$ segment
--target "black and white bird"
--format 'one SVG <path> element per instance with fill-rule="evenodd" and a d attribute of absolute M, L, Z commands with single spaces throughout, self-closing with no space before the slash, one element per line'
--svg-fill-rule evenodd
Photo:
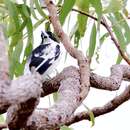
<path fill-rule="evenodd" d="M 48 78 L 48 75 L 52 73 L 56 68 L 56 67 L 59 63 L 61 56 L 61 46 L 56 38 L 53 33 L 49 31 L 45 32 L 42 31 L 41 34 L 41 38 L 42 40 L 40 45 L 33 50 L 30 56 L 27 61 L 26 65 L 25 66 L 24 74 L 31 74 L 31 67 L 35 67 L 35 70 L 40 73 L 39 74 L 43 75 L 43 78 L 46 79 Z"/>

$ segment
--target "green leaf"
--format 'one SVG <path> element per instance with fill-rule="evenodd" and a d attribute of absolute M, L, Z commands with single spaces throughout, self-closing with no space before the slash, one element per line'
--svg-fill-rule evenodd
<path fill-rule="evenodd" d="M 4 122 L 5 120 L 3 115 L 0 115 L 0 123 Z"/>
<path fill-rule="evenodd" d="M 118 22 L 118 23 L 121 27 L 123 30 L 124 36 L 126 40 L 126 44 L 130 43 L 130 28 L 126 20 L 123 15 L 119 12 L 115 12 L 117 13 L 114 13 L 115 17 Z"/>
<path fill-rule="evenodd" d="M 98 19 L 100 19 L 102 15 L 102 7 L 101 0 L 90 0 L 91 5 L 94 7 L 96 12 L 98 16 Z"/>
<path fill-rule="evenodd" d="M 3 4 L 4 2 L 4 0 L 0 0 L 0 4 Z"/>
<path fill-rule="evenodd" d="M 23 4 L 20 6 L 22 7 L 22 11 L 25 16 L 25 17 L 29 18 L 31 13 L 30 10 L 30 9 L 27 5 Z"/>
<path fill-rule="evenodd" d="M 96 26 L 94 22 L 92 29 L 90 37 L 89 50 L 89 57 L 92 58 L 93 56 L 96 44 L 96 34 L 97 30 L 96 32 Z"/>
<path fill-rule="evenodd" d="M 87 19 L 89 18 L 82 16 L 84 15 L 78 14 L 78 30 L 80 34 L 81 37 L 83 37 L 85 33 L 86 29 Z"/>
<path fill-rule="evenodd" d="M 46 31 L 50 31 L 50 22 L 48 20 L 45 24 L 45 29 Z"/>
<path fill-rule="evenodd" d="M 109 35 L 109 33 L 105 33 L 100 39 L 100 47 L 102 45 L 105 40 Z"/>
<path fill-rule="evenodd" d="M 13 18 L 10 18 L 7 26 L 7 33 L 8 37 L 12 36 L 16 31 L 16 26 L 15 26 Z"/>
<path fill-rule="evenodd" d="M 64 2 L 59 16 L 59 19 L 62 25 L 63 25 L 66 18 L 69 12 L 70 12 L 74 5 L 76 0 L 71 0 L 67 1 L 69 0 L 64 0 Z"/>
<path fill-rule="evenodd" d="M 34 30 L 40 25 L 44 22 L 42 21 L 45 21 L 45 18 L 43 18 L 39 20 L 34 24 L 33 28 Z"/>
<path fill-rule="evenodd" d="M 38 20 L 38 18 L 35 12 L 34 5 L 34 0 L 30 0 L 30 10 L 33 17 L 37 20 Z"/>
<path fill-rule="evenodd" d="M 122 57 L 119 53 L 117 59 L 116 64 L 120 64 L 123 58 Z"/>
<path fill-rule="evenodd" d="M 32 50 L 33 46 L 33 28 L 31 19 L 28 19 L 27 26 L 27 30 L 28 36 L 27 43 L 24 54 L 24 58 L 27 58 L 30 54 Z"/>
<path fill-rule="evenodd" d="M 13 50 L 12 51 L 13 47 L 15 47 L 16 46 L 18 42 L 21 37 L 20 33 L 18 33 L 14 35 L 11 37 L 10 47 L 9 45 L 9 51 L 12 52 Z"/>
<path fill-rule="evenodd" d="M 80 34 L 81 37 L 83 37 L 85 33 L 86 29 L 87 21 L 88 17 L 83 15 L 79 13 L 77 16 L 78 21 L 77 19 L 78 23 L 78 30 Z M 89 12 L 89 0 L 77 0 L 76 3 L 77 6 L 79 10 L 80 10 L 87 13 Z"/>
<path fill-rule="evenodd" d="M 33 0 L 37 10 L 42 17 L 43 15 L 43 18 L 48 19 L 47 15 L 45 14 L 41 7 L 39 3 L 39 0 Z"/>
<path fill-rule="evenodd" d="M 95 124 L 95 118 L 93 112 L 84 104 L 82 105 L 88 110 L 90 118 L 90 120 L 92 123 L 91 127 L 93 127 Z"/>
<path fill-rule="evenodd" d="M 72 27 L 69 37 L 72 38 L 76 32 L 78 28 L 78 23 L 76 21 L 76 24 Z"/>
<path fill-rule="evenodd" d="M 59 128 L 61 129 L 59 130 L 72 130 L 74 129 L 67 127 L 69 126 L 63 126 Z"/>
<path fill-rule="evenodd" d="M 14 74 L 17 74 L 15 72 L 19 71 L 17 72 L 21 71 L 18 69 L 21 68 L 16 65 L 20 62 L 20 56 L 22 52 L 23 47 L 23 43 L 22 39 L 19 39 L 18 38 L 16 46 L 12 48 L 11 46 L 9 50 L 9 56 L 10 54 L 9 58 L 10 62 L 10 77 L 13 78 Z M 20 37 L 22 38 L 22 33 L 18 35 L 21 35 Z M 19 73 L 19 75 L 18 76 L 22 74 L 22 73 L 23 72 Z"/>
<path fill-rule="evenodd" d="M 126 41 L 122 32 L 122 28 L 114 16 L 110 15 L 108 16 L 110 17 L 108 17 L 112 23 L 114 25 L 112 27 L 118 41 L 119 42 L 122 49 L 125 50 L 126 46 Z"/>
<path fill-rule="evenodd" d="M 77 48 L 78 48 L 80 40 L 80 34 L 78 30 L 75 32 L 74 39 L 74 47 Z"/>
<path fill-rule="evenodd" d="M 98 30 L 100 33 L 100 25 L 102 14 L 102 7 L 101 0 L 90 0 L 91 5 L 94 7 L 98 17 L 97 32 Z"/>
<path fill-rule="evenodd" d="M 124 0 L 111 0 L 109 4 L 105 9 L 103 12 L 104 13 L 111 13 L 116 12 L 124 8 L 125 3 Z"/>
<path fill-rule="evenodd" d="M 57 4 L 57 5 L 61 5 L 63 0 L 59 0 Z"/>
<path fill-rule="evenodd" d="M 54 102 L 56 102 L 58 98 L 58 92 L 54 92 L 56 93 L 53 93 L 53 98 Z"/>
<path fill-rule="evenodd" d="M 15 66 L 17 69 L 15 69 L 15 76 L 17 77 L 23 74 L 24 66 L 24 65 L 18 62 L 17 63 L 16 61 Z"/>
<path fill-rule="evenodd" d="M 115 15 L 114 16 L 110 15 L 109 15 L 108 19 L 109 18 L 113 25 L 112 27 L 118 41 L 122 50 L 125 51 L 127 44 L 128 44 L 127 41 L 129 41 L 127 37 L 127 40 L 124 38 L 129 36 L 125 33 L 123 34 L 124 30 L 128 30 L 126 28 L 126 22 L 125 25 L 125 29 L 123 29 L 122 23 L 124 26 L 124 22 L 123 24 L 121 19 L 120 18 L 121 21 L 119 21 L 119 16 L 118 15 L 114 13 Z M 116 64 L 119 64 L 122 60 L 122 58 L 119 54 L 116 62 Z M 123 35 L 125 34 L 126 36 Z M 121 24 L 119 23 L 121 22 Z M 128 28 L 129 30 L 129 27 Z"/>
<path fill-rule="evenodd" d="M 15 25 L 18 30 L 20 25 L 18 15 L 18 10 L 15 3 L 14 3 L 9 0 L 4 0 L 4 2 L 5 4 L 8 9 L 9 15 L 12 19 L 14 23 L 14 25 Z"/>

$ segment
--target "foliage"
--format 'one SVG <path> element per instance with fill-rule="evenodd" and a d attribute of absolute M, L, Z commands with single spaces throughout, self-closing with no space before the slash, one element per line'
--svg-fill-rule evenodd
<path fill-rule="evenodd" d="M 0 115 L 0 123 L 3 123 L 5 120 L 3 115 Z"/>
<path fill-rule="evenodd" d="M 59 18 L 63 26 L 68 22 L 70 29 L 69 29 L 72 42 L 74 42 L 74 46 L 78 48 L 81 44 L 81 40 L 87 36 L 86 31 L 91 30 L 90 39 L 85 43 L 87 55 L 92 59 L 96 55 L 101 56 L 97 50 L 102 47 L 102 46 L 105 41 L 105 39 L 109 37 L 109 35 L 106 31 L 102 34 L 96 35 L 100 32 L 101 26 L 100 22 L 102 16 L 105 16 L 111 25 L 113 32 L 120 44 L 121 48 L 125 51 L 130 42 L 130 38 L 129 36 L 130 32 L 130 28 L 127 22 L 128 12 L 126 8 L 127 0 L 108 0 L 106 5 L 104 0 L 73 0 L 69 1 L 65 0 L 57 0 L 56 2 L 59 9 Z M 39 0 L 31 0 L 29 1 L 25 0 L 21 3 L 19 3 L 14 0 L 0 0 L 0 23 L 4 24 L 6 28 L 5 33 L 9 40 L 8 47 L 8 52 L 10 64 L 10 74 L 11 78 L 16 77 L 23 74 L 24 66 L 29 55 L 32 50 L 33 46 L 33 31 L 38 28 L 41 24 L 45 25 L 45 29 L 50 29 L 50 22 L 48 18 L 46 8 L 42 6 Z M 86 15 L 89 14 L 97 18 L 97 21 L 94 21 Z M 71 16 L 75 17 L 72 28 L 72 22 L 67 18 Z M 120 63 L 122 59 L 120 55 L 118 55 L 116 63 Z M 74 13 L 72 12 L 76 9 L 76 18 Z M 35 23 L 32 22 L 34 19 Z"/>

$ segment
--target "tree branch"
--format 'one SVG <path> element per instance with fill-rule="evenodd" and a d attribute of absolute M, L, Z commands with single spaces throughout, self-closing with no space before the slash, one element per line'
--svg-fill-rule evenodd
<path fill-rule="evenodd" d="M 70 41 L 70 39 L 64 32 L 61 26 L 59 19 L 58 19 L 56 7 L 51 0 L 45 0 L 45 3 L 49 12 L 50 18 L 50 20 L 54 28 L 54 30 L 60 39 L 68 53 L 73 57 L 77 59 L 79 67 L 80 73 L 81 80 L 80 78 L 80 80 L 82 88 L 81 89 L 82 92 L 80 96 L 81 96 L 81 100 L 83 100 L 86 96 L 88 94 L 90 85 L 89 78 L 90 75 L 89 70 L 89 62 L 84 56 L 82 52 L 77 50 L 77 49 L 73 47 Z"/>
<path fill-rule="evenodd" d="M 7 90 L 5 95 L 5 99 L 9 102 L 11 106 L 9 108 L 7 112 L 7 123 L 10 129 L 11 130 L 17 130 L 23 127 L 26 123 L 28 118 L 32 113 L 37 105 L 41 94 L 42 80 L 41 76 L 37 73 L 35 73 L 31 75 L 27 75 L 21 76 L 17 79 L 12 81 L 12 83 L 10 87 L 11 88 Z"/>
<path fill-rule="evenodd" d="M 105 18 L 106 17 L 102 17 L 102 19 L 100 23 L 104 26 L 110 35 L 111 39 L 114 43 L 118 50 L 123 59 L 130 65 L 130 59 L 128 57 L 121 48 L 119 43 L 116 39 L 112 32 L 111 28 L 108 24 Z M 99 20 L 95 17 L 83 11 L 75 9 L 72 9 L 72 11 L 74 11 L 86 16 L 91 18 L 92 19 L 96 21 L 97 21 Z"/>
<path fill-rule="evenodd" d="M 111 39 L 114 43 L 118 50 L 120 54 L 126 62 L 130 65 L 130 59 L 128 57 L 121 48 L 119 43 L 114 36 L 111 29 L 106 20 L 105 17 L 102 17 L 104 23 L 106 28 L 110 35 Z"/>
<path fill-rule="evenodd" d="M 74 67 L 69 67 L 68 69 L 64 69 L 64 73 L 68 74 L 67 75 L 65 79 L 60 82 L 60 86 L 58 92 L 58 100 L 51 108 L 47 109 L 39 110 L 39 111 L 37 110 L 34 112 L 33 113 L 29 118 L 26 126 L 24 126 L 25 130 L 42 129 L 54 129 L 65 123 L 66 121 L 73 113 L 82 102 L 80 99 L 80 86 L 81 88 L 80 82 L 80 78 L 78 70 Z M 14 130 L 14 128 L 12 129 Z M 12 115 L 11 116 L 12 118 Z M 16 127 L 15 128 L 16 130 Z"/>
<path fill-rule="evenodd" d="M 104 105 L 105 106 L 100 107 L 96 107 L 91 110 L 93 113 L 95 117 L 97 117 L 108 113 L 114 110 L 118 107 L 125 102 L 130 99 L 130 85 L 123 91 L 125 92 L 123 92 L 118 96 L 117 96 L 113 99 Z M 75 115 L 71 118 L 70 119 L 66 124 L 66 125 L 70 125 L 77 122 L 84 120 L 90 120 L 89 112 L 85 112 L 87 111 L 79 113 L 76 115 Z"/>
<path fill-rule="evenodd" d="M 5 95 L 5 90 L 9 88 L 11 81 L 9 79 L 9 74 L 8 65 L 8 61 L 6 46 L 7 43 L 6 42 L 3 31 L 3 27 L 4 26 L 0 25 L 0 114 L 6 112 L 6 110 L 9 106 L 9 104 L 7 100 L 5 99 L 4 98 L 4 93 Z M 2 100 L 4 99 L 4 101 Z M 6 105 L 5 103 L 6 101 Z"/>
<path fill-rule="evenodd" d="M 13 81 L 9 90 L 6 91 L 8 96 L 4 99 L 7 99 L 10 104 L 19 104 L 17 105 L 13 105 L 9 108 L 8 113 L 8 121 L 9 127 L 15 129 L 25 125 L 28 118 L 31 114 L 37 104 L 37 100 L 33 100 L 35 96 L 33 96 L 37 94 L 36 88 L 38 91 L 39 85 L 35 86 L 32 82 L 33 81 L 38 82 L 36 78 L 36 77 L 28 77 L 22 76 L 24 77 L 19 77 L 19 79 Z M 66 90 L 71 90 L 71 89 L 70 88 L 66 88 L 66 86 L 70 86 L 72 87 L 76 85 L 78 83 L 77 80 L 79 81 L 79 72 L 77 68 L 73 67 L 69 67 L 65 69 L 62 72 L 50 81 L 46 81 L 45 84 L 43 82 L 43 92 L 45 89 L 46 91 L 42 93 L 42 97 L 50 93 L 52 88 L 52 90 L 56 90 L 60 87 L 59 91 L 63 90 L 70 95 L 69 96 L 62 93 L 64 91 L 61 91 L 63 97 L 66 98 L 72 99 L 73 95 L 74 94 L 71 94 Z M 115 88 L 116 84 L 118 87 L 116 87 L 118 89 L 119 87 L 117 83 L 118 83 L 118 80 L 121 85 L 121 79 L 122 81 L 123 77 L 126 79 L 130 79 L 130 67 L 125 65 L 116 65 L 112 67 L 112 72 L 110 77 L 102 77 L 95 74 L 91 73 L 91 85 L 95 87 L 97 83 L 97 88 L 105 89 L 110 87 L 110 90 L 115 90 L 114 86 Z M 78 87 L 79 94 L 74 92 L 76 90 L 72 90 L 73 91 L 72 93 L 76 94 L 77 96 L 78 97 L 73 97 L 78 100 L 76 102 L 76 107 L 73 107 L 74 103 L 73 105 L 69 103 L 73 102 L 67 100 L 65 105 L 61 104 L 67 99 L 61 100 L 60 105 L 56 104 L 51 108 L 33 113 L 33 114 L 28 122 L 30 124 L 27 128 L 31 127 L 31 128 L 35 126 L 30 122 L 35 122 L 39 119 L 41 121 L 40 123 L 42 123 L 42 121 L 45 117 L 43 119 L 43 115 L 50 112 L 52 110 L 60 111 L 62 113 L 61 115 L 57 113 L 54 113 L 56 119 L 63 114 L 64 116 L 65 116 L 65 120 L 61 120 L 63 121 L 61 123 L 58 119 L 57 124 L 56 128 L 57 126 L 58 128 L 58 124 L 66 123 L 64 121 L 67 120 L 72 114 L 79 104 L 77 103 L 80 102 L 80 103 L 83 101 L 78 101 L 80 93 L 80 87 Z M 71 105 L 71 114 L 68 115 L 68 113 L 64 114 L 63 113 L 64 110 L 58 107 L 62 106 L 60 107 L 66 106 L 66 104 L 68 108 L 64 108 L 68 109 Z M 75 79 L 77 83 L 74 82 L 73 84 L 69 83 L 68 79 L 72 79 L 73 78 Z M 52 118 L 48 115 L 52 115 L 52 112 L 51 114 L 47 114 L 47 118 Z M 44 88 L 45 87 L 49 87 L 50 89 L 48 92 L 46 88 Z M 50 127 L 54 126 L 54 122 L 53 121 Z M 35 127 L 39 126 L 39 123 L 40 122 L 38 122 Z M 47 127 L 49 122 L 47 120 L 47 124 L 46 128 Z M 39 114 L 37 113 L 40 113 L 41 117 L 39 118 Z M 65 85 L 66 83 L 71 84 L 69 85 Z M 37 120 L 33 121 L 31 120 L 36 119 L 37 119 Z M 43 122 L 44 126 L 46 122 Z M 22 120 L 23 124 L 19 122 L 21 122 Z M 48 84 L 48 86 L 44 85 Z M 64 84 L 65 86 L 61 86 Z M 104 87 L 106 84 L 106 88 Z M 30 86 L 27 85 L 30 84 Z M 24 115 L 26 116 L 21 116 Z"/>
<path fill-rule="evenodd" d="M 90 74 L 90 86 L 98 89 L 108 90 L 111 91 L 118 90 L 121 84 L 122 80 L 130 81 L 130 66 L 124 65 L 113 65 L 111 68 L 111 72 L 110 76 L 107 77 L 101 76 L 92 72 Z M 67 78 L 68 76 L 68 74 L 63 70 L 62 72 L 52 79 L 48 81 L 45 81 L 43 84 L 42 88 L 44 92 L 45 93 L 41 93 L 41 97 L 43 97 L 54 92 L 58 91 L 60 84 L 60 83 L 62 80 Z M 69 67 L 65 68 L 68 69 L 69 69 Z M 78 69 L 77 70 L 78 72 Z"/>

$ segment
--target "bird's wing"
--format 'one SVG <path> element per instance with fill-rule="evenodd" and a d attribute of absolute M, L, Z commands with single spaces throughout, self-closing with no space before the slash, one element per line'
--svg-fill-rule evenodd
<path fill-rule="evenodd" d="M 41 65 L 40 63 L 38 67 L 37 65 L 36 72 L 41 66 L 45 66 L 43 65 L 47 66 L 46 64 L 48 63 L 48 67 L 47 70 L 51 64 L 53 64 L 54 61 L 59 57 L 60 53 L 60 47 L 57 43 L 55 46 L 51 45 L 47 47 L 44 51 L 44 54 L 41 56 L 40 57 L 45 59 L 41 62 Z"/>

